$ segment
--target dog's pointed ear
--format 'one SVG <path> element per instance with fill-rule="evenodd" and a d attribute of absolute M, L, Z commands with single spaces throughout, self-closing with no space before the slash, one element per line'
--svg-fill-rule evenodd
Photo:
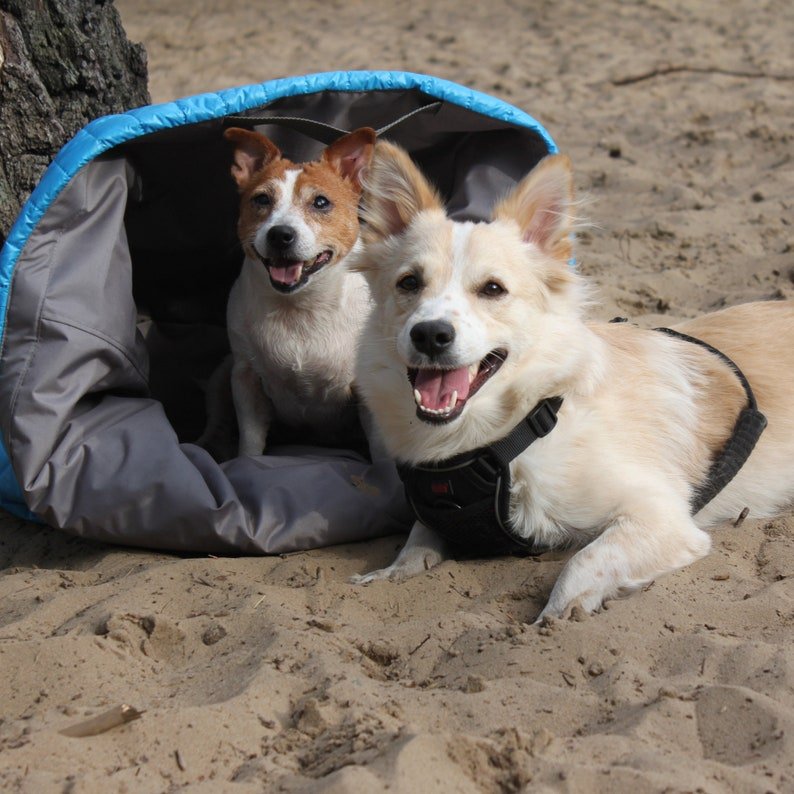
<path fill-rule="evenodd" d="M 430 209 L 443 209 L 443 205 L 436 192 L 414 163 L 406 151 L 395 145 L 385 141 L 378 141 L 370 164 L 363 174 L 363 190 L 362 217 L 364 224 L 362 235 L 365 241 L 373 241 L 401 233 L 419 212 Z"/>
<path fill-rule="evenodd" d="M 253 176 L 269 163 L 280 157 L 281 153 L 277 146 L 265 136 L 256 132 L 239 128 L 230 128 L 224 131 L 224 138 L 234 145 L 233 163 L 231 170 L 232 175 L 241 190 Z"/>
<path fill-rule="evenodd" d="M 323 153 L 322 159 L 334 167 L 343 177 L 348 178 L 357 189 L 361 189 L 360 175 L 363 168 L 369 165 L 373 155 L 376 138 L 376 131 L 369 127 L 363 127 L 345 135 L 326 148 Z"/>
<path fill-rule="evenodd" d="M 572 230 L 571 208 L 574 200 L 573 183 L 570 160 L 566 155 L 552 155 L 543 159 L 494 210 L 493 217 L 497 220 L 511 219 L 517 223 L 525 242 L 534 243 L 543 251 L 557 258 L 568 260 L 573 252 L 570 234 Z"/>

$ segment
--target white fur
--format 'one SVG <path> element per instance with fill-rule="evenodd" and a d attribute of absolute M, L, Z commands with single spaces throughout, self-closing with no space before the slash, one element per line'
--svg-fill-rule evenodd
<path fill-rule="evenodd" d="M 259 133 L 233 128 L 224 134 L 235 146 L 232 173 L 241 192 L 241 213 L 238 229 L 246 256 L 240 274 L 231 291 L 227 307 L 227 323 L 232 354 L 231 389 L 239 430 L 239 455 L 258 455 L 263 452 L 272 420 L 309 429 L 317 443 L 346 441 L 356 431 L 358 415 L 353 392 L 355 344 L 370 304 L 369 288 L 360 274 L 349 271 L 348 258 L 357 243 L 359 174 L 371 157 L 376 132 L 366 127 L 344 136 L 324 150 L 318 161 L 298 165 L 283 158 L 275 145 Z M 279 261 L 313 263 L 323 253 L 329 259 L 288 294 L 273 287 L 265 262 Z M 285 250 L 268 244 L 268 232 L 275 226 L 289 227 L 294 237 Z M 319 196 L 325 198 L 325 206 L 315 204 Z M 265 205 L 256 199 L 267 198 Z"/>
<path fill-rule="evenodd" d="M 274 292 L 262 263 L 246 258 L 241 273 L 230 294 L 227 313 L 229 338 L 233 354 L 232 388 L 240 435 L 239 454 L 257 455 L 262 453 L 271 421 L 277 417 L 286 424 L 310 426 L 319 441 L 353 421 L 354 353 L 359 332 L 370 306 L 369 292 L 362 276 L 347 271 L 344 262 L 322 270 L 299 293 L 284 295 Z"/>

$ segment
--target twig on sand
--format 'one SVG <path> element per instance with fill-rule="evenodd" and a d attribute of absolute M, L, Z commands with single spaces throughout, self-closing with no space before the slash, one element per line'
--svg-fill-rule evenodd
<path fill-rule="evenodd" d="M 575 677 L 571 674 L 566 671 L 560 670 L 560 674 L 567 685 L 571 687 L 576 687 Z"/>
<path fill-rule="evenodd" d="M 417 651 L 432 637 L 429 633 L 422 641 L 409 652 L 409 656 L 412 655 Z"/>
<path fill-rule="evenodd" d="M 678 73 L 712 74 L 749 79 L 769 79 L 783 81 L 794 80 L 794 75 L 769 73 L 761 71 L 736 70 L 709 66 L 695 66 L 683 64 L 670 64 L 656 67 L 640 74 L 610 79 L 611 84 L 615 86 L 622 86 L 634 84 L 661 76 Z"/>
<path fill-rule="evenodd" d="M 71 737 L 84 737 L 97 735 L 140 718 L 144 712 L 138 710 L 127 704 L 122 704 L 96 716 L 63 729 L 59 732 L 63 735 Z"/>

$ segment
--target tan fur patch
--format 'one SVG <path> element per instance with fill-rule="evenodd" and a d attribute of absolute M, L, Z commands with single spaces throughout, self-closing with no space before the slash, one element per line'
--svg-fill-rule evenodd
<path fill-rule="evenodd" d="M 676 325 L 676 329 L 706 341 L 730 357 L 742 371 L 752 386 L 759 408 L 770 420 L 761 440 L 782 442 L 794 434 L 794 417 L 790 409 L 794 392 L 794 347 L 790 342 L 794 328 L 794 301 L 752 303 L 717 312 Z M 720 367 L 720 373 L 708 372 L 714 391 L 703 396 L 704 436 L 718 439 L 724 430 L 725 416 L 735 416 L 736 410 L 744 404 L 744 391 L 737 392 L 736 379 L 726 367 Z M 763 306 L 763 321 L 759 320 L 758 306 Z M 724 315 L 729 311 L 729 323 Z"/>
<path fill-rule="evenodd" d="M 362 216 L 366 223 L 361 234 L 365 242 L 374 242 L 402 232 L 419 212 L 434 209 L 443 210 L 443 205 L 438 195 L 404 150 L 385 141 L 376 143 L 374 155 L 363 181 L 365 189 Z"/>
<path fill-rule="evenodd" d="M 358 235 L 358 203 L 360 192 L 351 180 L 343 178 L 329 165 L 323 162 L 312 162 L 304 165 L 296 183 L 294 193 L 307 221 L 316 231 L 318 238 L 336 250 L 349 250 L 353 245 Z M 331 203 L 331 208 L 324 210 L 314 208 L 313 203 L 318 196 L 325 196 Z"/>
<path fill-rule="evenodd" d="M 244 247 L 253 237 L 260 226 L 266 221 L 272 210 L 272 205 L 268 207 L 257 206 L 252 200 L 255 194 L 266 193 L 274 200 L 277 194 L 276 183 L 283 180 L 287 171 L 299 167 L 286 158 L 279 158 L 271 163 L 264 169 L 253 176 L 240 190 L 240 208 L 238 220 L 238 235 Z"/>

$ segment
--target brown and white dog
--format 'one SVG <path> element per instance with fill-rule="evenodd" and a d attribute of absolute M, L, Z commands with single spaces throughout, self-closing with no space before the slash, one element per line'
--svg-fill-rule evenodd
<path fill-rule="evenodd" d="M 362 338 L 356 381 L 392 456 L 404 464 L 436 462 L 497 442 L 544 398 L 563 398 L 556 426 L 512 461 L 509 512 L 514 533 L 548 547 L 579 548 L 563 568 L 539 617 L 565 615 L 575 605 L 592 612 L 606 599 L 634 590 L 660 575 L 687 565 L 708 554 L 711 538 L 702 528 L 735 517 L 747 506 L 753 516 L 767 516 L 791 503 L 794 496 L 794 306 L 793 302 L 754 303 L 727 309 L 676 327 L 710 343 L 732 358 L 748 379 L 769 425 L 746 463 L 726 488 L 693 517 L 690 502 L 730 434 L 748 398 L 734 370 L 721 357 L 696 344 L 629 324 L 587 323 L 588 289 L 571 265 L 572 180 L 568 158 L 559 155 L 546 158 L 496 207 L 490 223 L 453 222 L 447 218 L 439 198 L 403 150 L 381 142 L 365 177 L 362 271 L 367 276 L 376 304 Z M 382 579 L 401 580 L 440 563 L 449 552 L 445 541 L 418 521 L 393 565 L 355 578 L 360 584 Z"/>
<path fill-rule="evenodd" d="M 374 129 L 362 128 L 348 134 L 327 147 L 316 162 L 292 163 L 264 134 L 232 127 L 224 136 L 235 145 L 232 172 L 240 193 L 238 233 L 245 255 L 242 270 L 231 291 L 226 314 L 233 361 L 231 376 L 233 400 L 239 426 L 239 455 L 260 455 L 265 447 L 271 422 L 276 418 L 285 425 L 305 427 L 319 444 L 345 440 L 358 421 L 352 390 L 356 340 L 371 303 L 365 279 L 347 268 L 347 258 L 357 244 L 359 227 L 360 172 L 371 160 L 375 139 Z"/>

